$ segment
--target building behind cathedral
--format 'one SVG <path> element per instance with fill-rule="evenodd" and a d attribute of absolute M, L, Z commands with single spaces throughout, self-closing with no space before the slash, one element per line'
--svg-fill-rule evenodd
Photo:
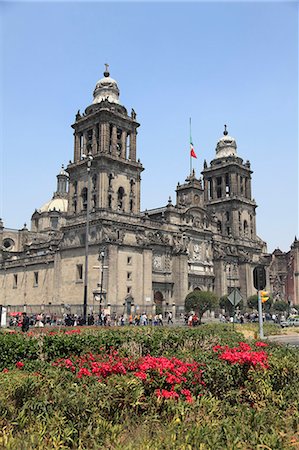
<path fill-rule="evenodd" d="M 120 102 L 118 85 L 106 69 L 103 78 L 99 80 L 93 93 L 93 102 L 82 115 L 78 110 L 74 125 L 74 153 L 69 165 L 57 175 L 57 188 L 53 198 L 33 213 L 30 229 L 12 230 L 0 223 L 0 304 L 14 310 L 63 310 L 66 305 L 81 314 L 84 296 L 86 252 L 88 248 L 88 289 L 87 293 L 88 311 L 99 308 L 99 294 L 102 308 L 121 312 L 148 311 L 155 312 L 156 308 L 180 313 L 184 311 L 184 301 L 187 294 L 195 289 L 214 291 L 220 297 L 235 288 L 239 289 L 244 299 L 256 293 L 253 284 L 253 268 L 259 264 L 265 265 L 267 273 L 267 287 L 274 297 L 299 305 L 299 241 L 295 239 L 288 254 L 276 249 L 272 255 L 267 253 L 266 244 L 256 234 L 256 204 L 251 192 L 252 169 L 248 160 L 244 161 L 238 154 L 236 140 L 228 135 L 226 128 L 217 143 L 214 159 L 208 164 L 205 160 L 201 178 L 192 170 L 184 182 L 176 186 L 176 199 L 169 198 L 168 204 L 156 209 L 140 211 L 140 194 L 141 174 L 144 169 L 137 154 L 137 117 L 133 108 L 130 114 Z M 86 230 L 87 214 L 89 227 L 88 240 L 86 244 Z"/>

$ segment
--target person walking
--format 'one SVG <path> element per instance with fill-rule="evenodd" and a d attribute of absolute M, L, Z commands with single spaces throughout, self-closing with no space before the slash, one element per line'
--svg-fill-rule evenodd
<path fill-rule="evenodd" d="M 29 329 L 29 318 L 26 313 L 27 312 L 23 312 L 22 315 L 23 315 L 22 326 L 22 330 L 23 332 L 27 332 Z"/>

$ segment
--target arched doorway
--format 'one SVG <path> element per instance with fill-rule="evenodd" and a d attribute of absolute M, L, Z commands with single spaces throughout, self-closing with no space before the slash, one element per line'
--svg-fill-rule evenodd
<path fill-rule="evenodd" d="M 156 291 L 154 294 L 155 312 L 157 314 L 163 314 L 163 302 L 164 300 L 163 295 L 160 291 Z"/>
<path fill-rule="evenodd" d="M 128 295 L 125 299 L 125 314 L 126 312 L 127 316 L 130 316 L 132 312 L 132 306 L 134 302 L 133 297 L 130 295 Z"/>

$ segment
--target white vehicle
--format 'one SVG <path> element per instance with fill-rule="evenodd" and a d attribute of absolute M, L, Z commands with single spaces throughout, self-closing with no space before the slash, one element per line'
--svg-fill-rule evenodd
<path fill-rule="evenodd" d="M 291 326 L 299 327 L 299 317 L 290 317 L 286 320 L 282 321 L 281 322 L 280 324 L 282 328 L 287 327 L 293 327 Z"/>

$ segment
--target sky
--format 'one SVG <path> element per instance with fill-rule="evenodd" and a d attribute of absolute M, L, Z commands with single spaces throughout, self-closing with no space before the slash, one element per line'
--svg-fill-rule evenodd
<path fill-rule="evenodd" d="M 175 201 L 176 184 L 183 182 L 189 173 L 189 118 L 192 117 L 192 136 L 197 158 L 193 164 L 198 177 L 205 158 L 208 163 L 215 157 L 215 148 L 226 123 L 230 135 L 236 139 L 238 155 L 245 161 L 250 159 L 252 171 L 252 195 L 257 204 L 257 230 L 260 237 L 268 243 L 268 252 L 278 248 L 286 252 L 298 233 L 298 6 L 296 2 L 110 2 L 24 2 L 2 2 L 0 6 L 1 31 L 0 194 L 0 214 L 7 228 L 22 228 L 25 221 L 29 226 L 32 213 L 50 199 L 56 189 L 56 176 L 61 166 L 73 158 L 73 131 L 71 127 L 78 109 L 82 111 L 92 103 L 92 94 L 97 81 L 103 76 L 104 63 L 109 63 L 111 76 L 118 81 L 121 103 L 130 111 L 133 106 L 140 124 L 137 140 L 137 155 L 146 170 L 142 173 L 141 206 L 143 210 L 167 205 L 169 195 Z"/>

